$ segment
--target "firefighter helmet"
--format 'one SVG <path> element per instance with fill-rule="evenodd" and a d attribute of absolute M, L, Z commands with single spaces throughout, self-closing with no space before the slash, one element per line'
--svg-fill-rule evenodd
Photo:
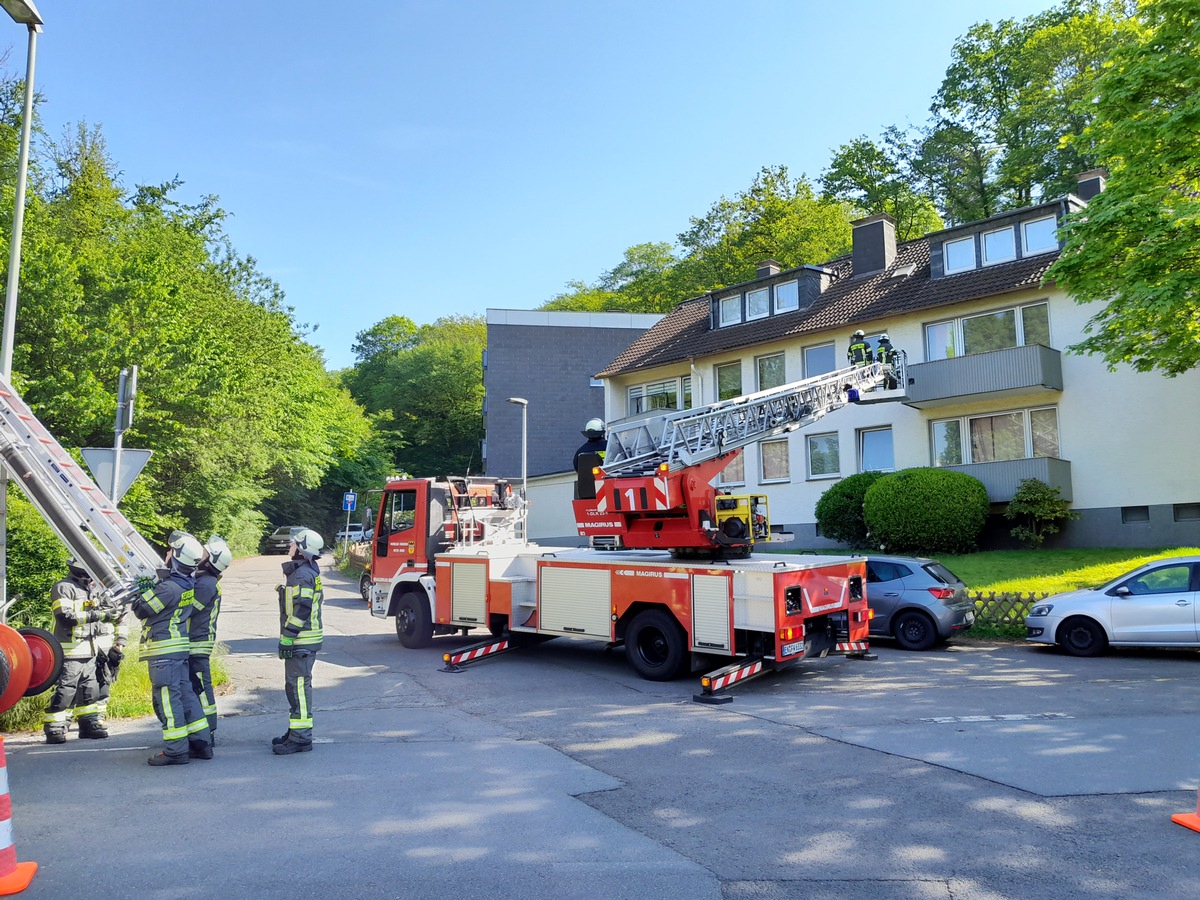
<path fill-rule="evenodd" d="M 225 540 L 217 535 L 212 535 L 204 546 L 206 553 L 206 562 L 219 573 L 223 572 L 230 564 L 232 560 L 232 552 Z"/>
<path fill-rule="evenodd" d="M 854 332 L 853 337 L 856 338 L 861 338 L 865 337 L 865 332 L 860 329 Z"/>
<path fill-rule="evenodd" d="M 880 334 L 879 341 L 884 342 L 890 342 L 889 334 L 885 333 Z"/>
<path fill-rule="evenodd" d="M 305 557 L 310 559 L 319 556 L 324 544 L 323 540 L 318 533 L 310 529 L 302 528 L 292 536 L 292 542 Z"/>
<path fill-rule="evenodd" d="M 590 440 L 603 438 L 605 434 L 605 424 L 601 418 L 592 418 L 586 423 L 582 433 Z"/>
<path fill-rule="evenodd" d="M 69 557 L 67 563 L 70 577 L 81 580 L 85 579 L 90 580 L 92 575 L 84 568 L 83 568 L 75 557 Z"/>
<path fill-rule="evenodd" d="M 178 565 L 194 568 L 203 559 L 204 549 L 200 541 L 189 533 L 177 530 L 171 533 L 168 543 L 172 553 L 172 558 Z"/>

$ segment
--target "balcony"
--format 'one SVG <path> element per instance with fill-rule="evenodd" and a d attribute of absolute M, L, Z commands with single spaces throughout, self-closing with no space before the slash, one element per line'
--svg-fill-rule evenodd
<path fill-rule="evenodd" d="M 941 467 L 949 470 L 961 472 L 972 476 L 984 483 L 990 503 L 1007 503 L 1011 501 L 1021 481 L 1032 478 L 1037 479 L 1053 487 L 1059 488 L 1061 497 L 1067 501 L 1073 500 L 1070 461 L 1049 457 L 1033 458 Z"/>
<path fill-rule="evenodd" d="M 1027 397 L 1032 394 L 1062 392 L 1061 352 L 1038 344 L 908 365 L 907 405 L 922 409 L 986 399 L 990 400 L 1008 397 Z"/>

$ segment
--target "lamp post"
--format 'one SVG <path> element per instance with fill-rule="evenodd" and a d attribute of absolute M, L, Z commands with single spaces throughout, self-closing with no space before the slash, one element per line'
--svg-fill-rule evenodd
<path fill-rule="evenodd" d="M 0 0 L 0 5 L 16 23 L 26 25 L 28 33 L 27 69 L 12 231 L 2 334 L 0 338 L 0 373 L 6 381 L 11 378 L 24 212 L 34 88 L 34 76 L 36 56 L 36 35 L 41 32 L 43 21 L 32 0 Z M 7 468 L 0 464 L 0 622 L 6 621 L 7 605 Z"/>
<path fill-rule="evenodd" d="M 527 420 L 528 400 L 518 397 L 506 398 L 506 402 L 521 406 L 522 412 L 522 503 L 524 507 L 528 501 L 527 488 Z M 524 518 L 522 526 L 522 543 L 527 543 L 527 518 Z"/>

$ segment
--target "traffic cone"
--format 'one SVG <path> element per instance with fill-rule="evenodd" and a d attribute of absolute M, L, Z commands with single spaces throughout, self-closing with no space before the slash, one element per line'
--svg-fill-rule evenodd
<path fill-rule="evenodd" d="M 11 817 L 12 811 L 8 785 L 3 739 L 0 736 L 0 895 L 9 895 L 19 893 L 28 887 L 38 867 L 37 862 L 17 862 L 15 846 L 13 841 Z"/>
<path fill-rule="evenodd" d="M 1172 815 L 1172 821 L 1196 832 L 1200 832 L 1200 791 L 1198 791 L 1197 806 L 1196 812 L 1192 813 L 1180 813 Z"/>

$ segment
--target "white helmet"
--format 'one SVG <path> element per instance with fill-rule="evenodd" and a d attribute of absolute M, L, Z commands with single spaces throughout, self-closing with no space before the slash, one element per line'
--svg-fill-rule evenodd
<path fill-rule="evenodd" d="M 605 424 L 601 418 L 592 418 L 586 424 L 583 430 L 583 434 L 590 439 L 597 439 L 603 437 L 605 432 Z"/>
<path fill-rule="evenodd" d="M 880 335 L 879 338 L 880 341 L 886 341 L 890 342 L 889 335 L 885 332 Z"/>
<path fill-rule="evenodd" d="M 865 332 L 860 329 L 854 332 L 853 337 L 858 338 L 865 337 Z"/>
<path fill-rule="evenodd" d="M 225 540 L 217 535 L 212 535 L 204 546 L 206 553 L 206 559 L 209 565 L 219 573 L 225 571 L 232 561 L 232 552 Z"/>
<path fill-rule="evenodd" d="M 311 529 L 303 528 L 296 532 L 292 537 L 292 541 L 304 556 L 311 559 L 319 556 L 324 544 L 323 540 L 319 534 Z"/>
<path fill-rule="evenodd" d="M 204 548 L 198 539 L 189 533 L 181 531 L 173 531 L 168 542 L 171 551 L 173 560 L 180 565 L 188 567 L 194 567 L 200 563 L 204 554 Z"/>

